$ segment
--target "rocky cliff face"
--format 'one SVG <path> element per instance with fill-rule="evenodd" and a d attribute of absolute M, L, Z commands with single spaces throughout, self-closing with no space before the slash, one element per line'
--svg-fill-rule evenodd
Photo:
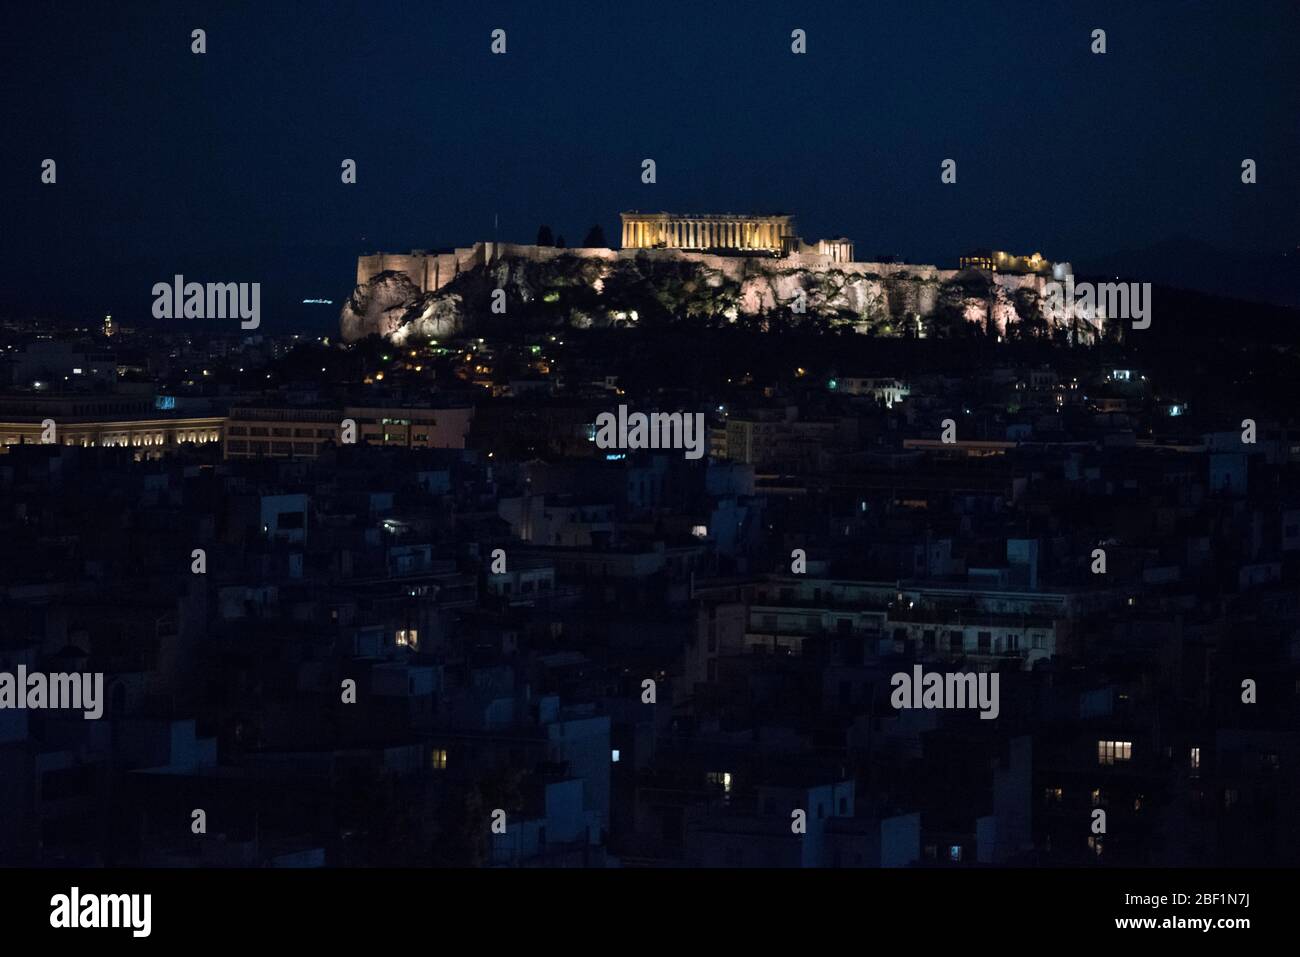
<path fill-rule="evenodd" d="M 577 253 L 536 257 L 506 254 L 464 272 L 437 292 L 423 293 L 402 273 L 384 272 L 356 288 L 341 312 L 341 332 L 346 341 L 377 333 L 400 343 L 409 338 L 433 338 L 488 332 L 501 327 L 550 328 L 644 325 L 688 319 L 768 328 L 775 324 L 818 324 L 826 327 L 847 326 L 872 335 L 958 335 L 977 330 L 994 330 L 1001 335 L 1045 332 L 1060 327 L 1064 320 L 1046 311 L 1041 278 L 858 263 L 835 266 L 791 266 L 788 260 L 654 254 L 593 256 Z M 496 289 L 504 290 L 504 314 L 493 310 Z"/>
<path fill-rule="evenodd" d="M 340 320 L 342 337 L 349 341 L 374 333 L 389 336 L 404 324 L 407 311 L 415 300 L 420 297 L 420 292 L 403 273 L 384 272 L 366 284 L 358 285 L 342 308 Z"/>

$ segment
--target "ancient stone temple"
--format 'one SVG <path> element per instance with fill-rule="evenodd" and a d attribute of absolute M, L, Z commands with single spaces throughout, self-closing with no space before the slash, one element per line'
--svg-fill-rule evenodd
<path fill-rule="evenodd" d="M 793 217 L 786 215 L 767 215 L 709 214 L 690 215 L 663 212 L 649 213 L 630 211 L 621 213 L 622 225 L 622 245 L 623 249 L 656 248 L 695 250 L 718 249 L 767 251 L 778 255 L 788 249 L 790 240 L 796 240 Z"/>

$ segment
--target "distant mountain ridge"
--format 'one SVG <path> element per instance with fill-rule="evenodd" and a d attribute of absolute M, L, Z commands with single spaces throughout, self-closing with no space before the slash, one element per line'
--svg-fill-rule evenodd
<path fill-rule="evenodd" d="M 1097 276 L 1116 277 L 1221 296 L 1241 301 L 1300 307 L 1300 246 L 1253 254 L 1228 250 L 1200 240 L 1185 237 L 1166 240 L 1141 249 L 1076 259 L 1074 265 L 1076 276 L 1081 279 Z"/>

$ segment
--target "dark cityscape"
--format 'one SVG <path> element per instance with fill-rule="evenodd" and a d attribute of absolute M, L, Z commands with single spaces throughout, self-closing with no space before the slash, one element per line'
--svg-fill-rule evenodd
<path fill-rule="evenodd" d="M 1296 9 L 1287 3 L 1092 3 L 1054 10 L 921 3 L 888 12 L 771 4 L 458 8 L 447 5 L 32 4 L 6 14 L 3 179 L 0 306 L 0 880 L 0 914 L 18 928 L 195 939 L 169 882 L 224 900 L 252 870 L 272 898 L 383 902 L 412 882 L 440 881 L 439 907 L 508 886 L 487 875 L 459 893 L 447 871 L 613 871 L 607 883 L 510 882 L 511 893 L 593 907 L 663 894 L 689 871 L 821 870 L 810 900 L 867 897 L 916 921 L 1015 896 L 1058 933 L 1256 930 L 1284 914 L 1278 872 L 1300 864 L 1300 150 Z M 1088 887 L 1086 900 L 1044 891 L 1045 874 Z"/>

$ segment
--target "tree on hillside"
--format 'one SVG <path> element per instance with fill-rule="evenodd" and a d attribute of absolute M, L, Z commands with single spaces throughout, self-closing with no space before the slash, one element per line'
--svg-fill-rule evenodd
<path fill-rule="evenodd" d="M 552 231 L 549 225 L 544 224 L 539 227 L 537 235 L 536 245 L 541 246 L 551 246 L 555 245 Z"/>
<path fill-rule="evenodd" d="M 554 245 L 558 248 L 565 248 L 566 244 L 564 236 L 561 233 L 556 239 Z"/>
<path fill-rule="evenodd" d="M 598 224 L 591 226 L 582 243 L 582 247 L 593 248 L 603 248 L 608 246 L 607 241 L 602 226 Z"/>

